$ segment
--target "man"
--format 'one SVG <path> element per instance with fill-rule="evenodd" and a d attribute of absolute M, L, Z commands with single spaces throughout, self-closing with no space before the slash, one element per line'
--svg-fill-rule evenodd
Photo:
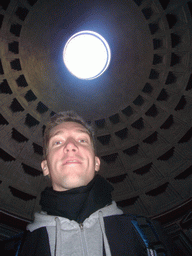
<path fill-rule="evenodd" d="M 94 256 L 109 255 L 150 255 L 155 252 L 145 244 L 137 224 L 139 224 L 135 216 L 127 215 L 123 215 L 123 213 L 112 200 L 111 193 L 113 189 L 111 185 L 103 178 L 98 173 L 100 166 L 100 160 L 95 154 L 95 145 L 93 132 L 88 124 L 83 121 L 78 115 L 70 111 L 56 114 L 51 119 L 46 128 L 44 136 L 44 159 L 41 164 L 44 175 L 50 177 L 52 184 L 52 188 L 47 188 L 42 192 L 40 203 L 43 211 L 35 214 L 34 222 L 27 227 L 27 234 L 21 247 L 19 255 L 55 256 L 90 255 Z M 154 232 L 150 230 L 150 235 L 153 242 L 157 244 L 161 255 L 166 255 L 164 248 Z M 141 217 L 142 222 L 147 220 Z M 167 250 L 167 256 L 171 254 Z M 142 226 L 145 227 L 146 223 Z"/>

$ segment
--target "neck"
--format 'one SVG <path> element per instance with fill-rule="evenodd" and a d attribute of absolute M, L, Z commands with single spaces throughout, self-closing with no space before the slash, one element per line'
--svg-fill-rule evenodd
<path fill-rule="evenodd" d="M 65 191 L 55 191 L 51 188 L 47 188 L 42 192 L 41 199 L 40 203 L 43 211 L 45 211 L 50 215 L 62 216 L 63 217 L 80 222 L 84 221 L 84 219 L 90 216 L 94 212 L 112 202 L 111 191 L 112 193 L 113 187 L 103 178 L 97 174 L 90 183 L 86 186 L 75 188 Z"/>

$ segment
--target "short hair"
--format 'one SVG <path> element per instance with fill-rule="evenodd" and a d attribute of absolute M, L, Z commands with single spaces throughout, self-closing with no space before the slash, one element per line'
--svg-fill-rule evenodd
<path fill-rule="evenodd" d="M 43 158 L 46 159 L 48 152 L 48 145 L 50 137 L 50 133 L 52 129 L 58 125 L 63 123 L 66 122 L 75 122 L 80 124 L 85 127 L 89 134 L 94 151 L 96 151 L 95 146 L 94 130 L 93 130 L 92 126 L 87 123 L 83 118 L 79 116 L 76 112 L 72 111 L 65 111 L 54 114 L 53 116 L 52 116 L 47 124 L 44 132 L 43 145 Z"/>

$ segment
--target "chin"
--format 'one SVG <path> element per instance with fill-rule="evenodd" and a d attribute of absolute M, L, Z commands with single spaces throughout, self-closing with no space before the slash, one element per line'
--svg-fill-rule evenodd
<path fill-rule="evenodd" d="M 65 179 L 65 187 L 67 190 L 80 187 L 83 186 L 85 186 L 89 183 L 85 181 L 78 178 L 73 178 L 75 177 L 67 179 Z"/>

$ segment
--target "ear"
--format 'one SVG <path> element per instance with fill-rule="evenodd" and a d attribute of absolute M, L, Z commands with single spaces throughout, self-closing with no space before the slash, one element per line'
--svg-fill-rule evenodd
<path fill-rule="evenodd" d="M 95 171 L 98 172 L 100 168 L 100 161 L 99 157 L 95 156 Z"/>
<path fill-rule="evenodd" d="M 41 167 L 43 172 L 44 177 L 45 176 L 49 175 L 49 169 L 47 165 L 47 160 L 43 160 L 41 163 Z"/>

